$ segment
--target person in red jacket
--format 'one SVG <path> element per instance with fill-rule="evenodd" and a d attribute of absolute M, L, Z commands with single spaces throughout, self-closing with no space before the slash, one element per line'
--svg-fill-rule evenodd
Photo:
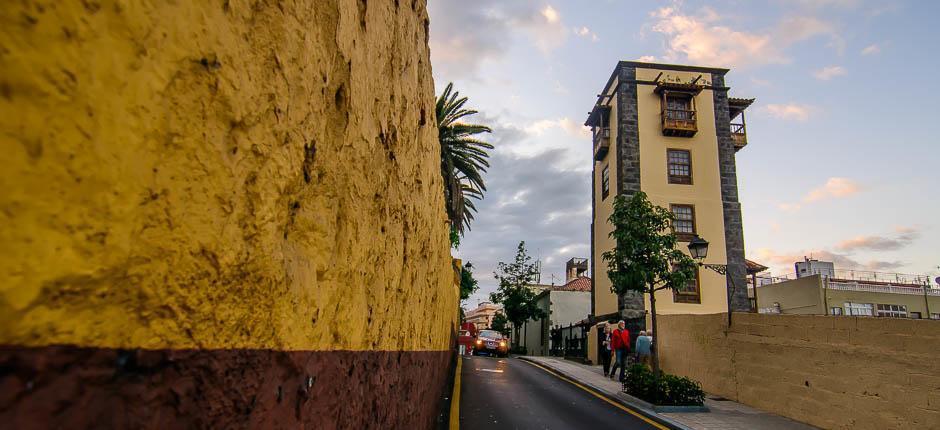
<path fill-rule="evenodd" d="M 615 372 L 618 367 L 620 368 L 619 380 L 623 382 L 627 363 L 626 363 L 629 352 L 630 344 L 630 333 L 625 327 L 625 322 L 622 320 L 618 322 L 617 328 L 611 334 L 611 347 L 615 355 L 615 362 L 610 371 L 610 377 L 613 378 Z"/>

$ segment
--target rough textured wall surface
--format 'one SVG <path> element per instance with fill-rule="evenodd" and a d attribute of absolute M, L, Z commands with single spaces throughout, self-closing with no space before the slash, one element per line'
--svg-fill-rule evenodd
<path fill-rule="evenodd" d="M 873 429 L 940 428 L 940 364 L 937 360 L 937 347 L 940 343 L 940 325 L 934 321 L 864 317 L 789 315 L 773 315 L 734 313 L 732 327 L 728 330 L 726 314 L 702 315 L 661 315 L 658 319 L 659 330 L 657 338 L 663 370 L 700 381 L 706 391 L 823 428 L 840 429 Z"/>
<path fill-rule="evenodd" d="M 15 417 L 50 380 L 50 364 L 64 374 L 83 368 L 86 398 L 56 406 L 89 408 L 96 384 L 115 384 L 89 376 L 119 372 L 127 350 L 156 350 L 160 355 L 188 351 L 182 366 L 202 366 L 202 374 L 164 373 L 170 365 L 147 368 L 168 385 L 175 374 L 198 386 L 245 384 L 260 392 L 212 390 L 217 410 L 228 411 L 248 401 L 253 418 L 274 393 L 269 382 L 244 381 L 232 376 L 247 366 L 247 378 L 263 378 L 258 366 L 281 368 L 287 396 L 295 395 L 307 365 L 286 365 L 283 361 L 357 363 L 323 351 L 383 353 L 387 372 L 329 372 L 316 383 L 341 383 L 361 395 L 387 382 L 383 375 L 401 370 L 413 402 L 433 401 L 446 373 L 426 370 L 448 364 L 457 305 L 442 198 L 424 1 L 367 2 L 363 0 L 143 2 L 23 0 L 0 8 L 0 294 L 1 360 L 20 364 L 3 368 L 0 418 Z M 401 423 L 425 418 L 402 407 L 388 422 Z M 153 415 L 131 396 L 117 409 Z M 202 392 L 173 389 L 173 398 L 182 403 Z M 349 396 L 377 407 L 396 399 L 378 399 Z M 297 420 L 310 423 L 308 411 L 298 406 Z M 51 345 L 69 345 L 80 349 L 54 349 Z M 284 351 L 311 355 L 303 360 Z M 402 361 L 402 351 L 417 354 Z"/>

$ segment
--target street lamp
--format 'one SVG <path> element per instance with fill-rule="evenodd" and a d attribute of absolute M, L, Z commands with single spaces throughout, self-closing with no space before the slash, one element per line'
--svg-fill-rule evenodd
<path fill-rule="evenodd" d="M 711 270 L 721 275 L 725 275 L 731 285 L 731 289 L 728 293 L 728 326 L 731 327 L 732 311 L 732 302 L 736 288 L 733 276 L 727 277 L 727 270 L 728 266 L 725 264 L 707 264 L 703 262 L 707 254 L 709 242 L 695 234 L 688 246 L 689 252 L 693 259 L 697 260 L 698 265 Z"/>

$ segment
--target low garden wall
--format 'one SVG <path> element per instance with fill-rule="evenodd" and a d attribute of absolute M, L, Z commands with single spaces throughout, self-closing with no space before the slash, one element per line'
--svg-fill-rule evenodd
<path fill-rule="evenodd" d="M 696 315 L 659 315 L 657 340 L 664 371 L 698 380 L 707 392 L 823 428 L 846 429 L 940 428 L 940 321 L 842 316 L 776 315 L 734 313 L 732 327 L 728 327 L 726 314 Z"/>

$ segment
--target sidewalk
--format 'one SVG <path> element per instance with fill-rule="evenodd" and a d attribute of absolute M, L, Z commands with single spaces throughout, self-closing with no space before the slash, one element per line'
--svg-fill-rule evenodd
<path fill-rule="evenodd" d="M 745 430 L 756 429 L 779 430 L 811 430 L 815 427 L 759 410 L 728 400 L 714 400 L 707 397 L 704 404 L 711 412 L 693 413 L 654 412 L 646 409 L 642 412 L 656 414 L 677 427 L 698 430 Z M 554 357 L 544 357 L 527 356 L 518 358 L 534 362 L 609 396 L 617 398 L 636 407 L 628 396 L 621 392 L 622 388 L 620 383 L 604 377 L 601 366 L 590 366 Z"/>

